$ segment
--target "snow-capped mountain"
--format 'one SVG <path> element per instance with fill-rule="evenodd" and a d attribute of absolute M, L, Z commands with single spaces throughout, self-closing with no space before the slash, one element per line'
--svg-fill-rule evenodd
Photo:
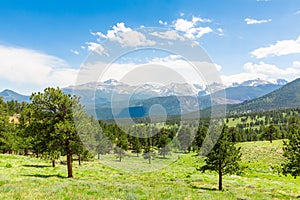
<path fill-rule="evenodd" d="M 225 86 L 224 84 L 216 83 L 211 84 L 206 86 L 197 84 L 181 83 L 172 83 L 165 85 L 145 83 L 140 85 L 131 85 L 112 79 L 107 80 L 103 82 L 92 82 L 80 85 L 64 88 L 64 90 L 81 90 L 92 91 L 101 95 L 105 98 L 106 96 L 111 94 L 118 95 L 129 95 L 135 99 L 144 99 L 154 97 L 179 96 L 204 96 L 218 91 L 224 89 L 228 88 L 245 86 L 252 87 L 257 87 L 267 85 L 273 85 L 277 87 L 284 85 L 289 82 L 283 79 L 279 79 L 274 81 L 269 81 L 258 78 L 253 80 L 248 80 L 241 83 L 235 83 L 230 86 Z"/>
<path fill-rule="evenodd" d="M 149 83 L 144 83 L 140 85 L 131 85 L 111 79 L 103 82 L 92 82 L 80 85 L 67 87 L 63 89 L 64 92 L 74 94 L 81 97 L 81 103 L 83 104 L 88 108 L 94 105 L 99 109 L 110 109 L 112 105 L 121 109 L 128 107 L 136 106 L 154 103 L 159 104 L 163 102 L 165 106 L 174 107 L 174 102 L 179 98 L 183 99 L 185 110 L 191 111 L 199 109 L 195 101 L 197 98 L 200 103 L 201 109 L 217 104 L 231 104 L 240 103 L 244 101 L 248 101 L 255 98 L 260 97 L 279 88 L 287 82 L 287 81 L 280 79 L 272 82 L 259 79 L 249 80 L 242 83 L 229 86 L 225 86 L 224 84 L 215 83 L 205 86 L 197 84 L 179 83 L 172 83 L 164 85 Z M 224 90 L 226 95 L 224 98 Z"/>
<path fill-rule="evenodd" d="M 238 83 L 234 83 L 233 86 L 237 87 L 238 86 L 252 86 L 256 87 L 256 86 L 272 84 L 277 85 L 284 85 L 288 83 L 287 81 L 283 79 L 271 80 L 272 81 L 268 80 L 263 80 L 259 78 L 252 80 L 248 80 L 243 82 L 239 84 Z"/>
<path fill-rule="evenodd" d="M 171 83 L 166 85 L 152 84 L 147 83 L 139 85 L 131 85 L 124 83 L 118 81 L 113 79 L 110 79 L 103 82 L 92 82 L 80 85 L 67 87 L 65 90 L 84 90 L 101 91 L 104 93 L 108 93 L 121 94 L 139 96 L 149 97 L 164 96 L 193 96 L 198 95 L 199 91 L 204 91 L 206 87 L 202 86 L 198 84 L 178 83 Z"/>

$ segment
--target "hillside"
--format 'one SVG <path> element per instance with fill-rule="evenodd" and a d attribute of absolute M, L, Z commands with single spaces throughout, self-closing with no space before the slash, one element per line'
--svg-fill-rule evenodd
<path fill-rule="evenodd" d="M 30 101 L 29 96 L 23 95 L 20 94 L 11 90 L 7 89 L 0 92 L 0 96 L 2 96 L 4 101 L 9 101 L 14 100 L 20 102 L 25 102 L 29 103 Z"/>
<path fill-rule="evenodd" d="M 255 112 L 255 111 L 276 110 L 274 109 L 289 108 L 300 107 L 300 78 L 299 78 L 274 91 L 259 98 L 254 99 L 231 107 L 229 111 L 231 113 L 238 113 L 250 111 Z"/>

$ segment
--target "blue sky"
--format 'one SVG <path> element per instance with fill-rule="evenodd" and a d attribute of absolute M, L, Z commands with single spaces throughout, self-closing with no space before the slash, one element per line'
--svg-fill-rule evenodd
<path fill-rule="evenodd" d="M 124 24 L 124 28 L 158 27 L 176 30 L 193 40 L 197 41 L 203 47 L 214 62 L 221 67 L 220 74 L 226 83 L 234 79 L 238 82 L 256 77 L 271 80 L 278 78 L 292 80 L 300 76 L 300 1 L 294 0 L 230 0 L 226 1 L 210 0 L 179 1 L 163 0 L 78 1 L 41 1 L 5 0 L 0 2 L 0 90 L 9 88 L 22 93 L 28 94 L 34 91 L 39 91 L 48 86 L 65 86 L 74 84 L 74 80 L 81 64 L 91 52 L 91 42 L 99 44 L 107 38 L 107 31 Z M 103 33 L 102 37 L 93 33 Z"/>

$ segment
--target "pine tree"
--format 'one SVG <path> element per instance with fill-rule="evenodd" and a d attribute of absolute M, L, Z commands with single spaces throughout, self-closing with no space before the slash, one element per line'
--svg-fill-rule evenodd
<path fill-rule="evenodd" d="M 119 158 L 120 163 L 126 154 L 126 150 L 127 151 L 129 147 L 129 143 L 127 137 L 126 138 L 123 134 L 120 138 L 118 138 L 116 143 L 117 147 L 116 146 L 115 151 Z"/>
<path fill-rule="evenodd" d="M 278 135 L 279 129 L 276 125 L 270 124 L 272 125 L 270 125 L 265 128 L 263 133 L 265 138 L 269 140 L 270 142 L 271 144 L 273 140 L 276 139 L 277 135 Z"/>
<path fill-rule="evenodd" d="M 219 190 L 223 189 L 222 185 L 222 181 L 223 175 L 228 174 L 232 174 L 236 173 L 241 169 L 239 165 L 239 162 L 241 159 L 240 147 L 236 148 L 234 144 L 231 140 L 230 136 L 225 128 L 224 128 L 217 142 L 211 151 L 206 155 L 205 162 L 206 164 L 199 169 L 203 172 L 207 170 L 215 171 L 218 173 L 219 177 Z"/>
<path fill-rule="evenodd" d="M 139 153 L 143 152 L 142 151 L 142 146 L 140 141 L 138 137 L 134 137 L 132 144 L 132 148 L 133 150 L 132 152 L 137 154 L 137 157 L 139 157 Z"/>
<path fill-rule="evenodd" d="M 73 178 L 72 159 L 73 154 L 78 153 L 77 151 L 82 144 L 75 125 L 74 120 L 75 118 L 82 119 L 85 115 L 83 109 L 79 102 L 79 98 L 78 97 L 65 94 L 58 88 L 46 88 L 43 93 L 33 93 L 30 98 L 32 102 L 30 106 L 33 111 L 32 117 L 34 121 L 31 121 L 33 133 L 35 133 L 34 140 L 42 153 L 46 153 L 54 159 L 58 152 L 67 156 L 67 169 L 69 178 Z"/>
<path fill-rule="evenodd" d="M 284 145 L 283 149 L 284 153 L 283 155 L 286 159 L 286 162 L 282 164 L 282 168 L 284 176 L 285 175 L 290 174 L 295 178 L 300 175 L 300 119 L 294 117 L 289 120 L 290 121 L 288 137 L 288 141 L 283 141 Z"/>
<path fill-rule="evenodd" d="M 162 134 L 160 137 L 158 142 L 159 154 L 163 156 L 164 159 L 168 153 L 169 154 L 171 150 L 170 143 L 171 143 L 171 139 L 167 136 L 168 135 Z"/>

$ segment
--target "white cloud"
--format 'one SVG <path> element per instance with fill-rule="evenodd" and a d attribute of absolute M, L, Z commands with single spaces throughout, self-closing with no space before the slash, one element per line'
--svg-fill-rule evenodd
<path fill-rule="evenodd" d="M 167 25 L 169 23 L 165 22 L 161 21 L 163 20 L 159 20 L 159 24 L 163 25 Z"/>
<path fill-rule="evenodd" d="M 217 30 L 218 32 L 219 37 L 220 36 L 224 36 L 224 32 L 222 28 L 218 28 Z"/>
<path fill-rule="evenodd" d="M 213 30 L 209 27 L 208 26 L 204 27 L 199 26 L 199 23 L 207 23 L 212 21 L 209 19 L 202 18 L 196 17 L 192 17 L 192 20 L 188 20 L 181 18 L 178 19 L 173 22 L 175 30 L 183 32 L 186 37 L 190 39 L 194 39 L 202 37 L 205 33 L 206 34 L 213 32 Z"/>
<path fill-rule="evenodd" d="M 151 46 L 155 44 L 155 41 L 149 40 L 145 37 L 145 35 L 140 32 L 131 29 L 131 28 L 124 26 L 126 25 L 123 22 L 117 23 L 117 25 L 113 26 L 111 30 L 108 30 L 106 34 L 104 34 L 100 32 L 93 33 L 93 31 L 91 34 L 100 37 L 98 38 L 103 38 L 120 43 L 123 47 L 130 47 L 147 46 Z"/>
<path fill-rule="evenodd" d="M 197 17 L 193 16 L 192 18 L 192 22 L 195 23 L 201 22 L 202 23 L 209 23 L 212 21 L 210 19 Z"/>
<path fill-rule="evenodd" d="M 185 38 L 183 36 L 179 35 L 177 31 L 173 30 L 167 30 L 169 31 L 161 32 L 155 32 L 151 33 L 151 35 L 165 39 L 176 40 L 184 40 Z"/>
<path fill-rule="evenodd" d="M 294 13 L 296 15 L 300 14 L 300 10 L 299 10 Z"/>
<path fill-rule="evenodd" d="M 208 72 L 216 72 L 221 69 L 221 66 L 212 63 L 204 62 L 195 62 L 191 63 L 186 61 L 185 59 L 178 55 L 169 55 L 171 56 L 153 58 L 142 63 L 144 64 L 134 62 L 120 63 L 116 62 L 111 64 L 108 69 L 106 68 L 107 64 L 99 62 L 97 63 L 91 63 L 85 67 L 85 71 L 84 75 L 80 79 L 81 83 L 95 81 L 104 81 L 110 79 L 114 79 L 130 84 L 136 84 L 143 83 L 151 81 L 159 81 L 165 83 L 178 82 L 201 83 L 208 81 L 215 80 L 214 77 L 210 78 L 211 74 Z M 195 63 L 202 70 L 199 72 L 195 70 Z M 100 80 L 99 78 L 98 74 L 101 74 Z M 105 68 L 105 71 L 101 70 Z"/>
<path fill-rule="evenodd" d="M 23 87 L 29 86 L 34 87 L 27 90 L 40 89 L 50 86 L 65 86 L 73 84 L 75 82 L 78 70 L 70 68 L 67 63 L 63 60 L 57 57 L 49 55 L 33 50 L 22 48 L 4 46 L 0 45 L 0 79 L 4 81 L 6 86 L 12 84 L 22 84 Z"/>
<path fill-rule="evenodd" d="M 293 63 L 293 67 L 298 68 L 300 68 L 300 61 L 294 61 Z"/>
<path fill-rule="evenodd" d="M 87 47 L 89 51 L 91 51 L 99 54 L 100 55 L 104 55 L 109 56 L 109 54 L 107 53 L 102 45 L 98 43 L 92 42 L 88 42 L 85 44 L 89 45 Z"/>
<path fill-rule="evenodd" d="M 79 51 L 71 49 L 70 52 L 76 55 L 79 55 L 80 54 Z"/>
<path fill-rule="evenodd" d="M 250 25 L 254 24 L 258 24 L 267 23 L 273 21 L 270 19 L 259 20 L 247 18 L 245 20 L 246 24 Z"/>
<path fill-rule="evenodd" d="M 272 45 L 268 46 L 270 47 L 265 47 L 257 49 L 251 52 L 251 54 L 257 58 L 263 58 L 269 56 L 278 56 L 287 55 L 291 54 L 300 53 L 300 36 L 295 40 L 287 40 L 277 41 L 276 44 Z"/>
<path fill-rule="evenodd" d="M 231 85 L 233 83 L 241 83 L 245 81 L 246 80 L 250 80 L 259 78 L 263 80 L 273 81 L 280 78 L 285 79 L 290 81 L 300 76 L 300 63 L 299 61 L 293 62 L 293 66 L 282 69 L 277 66 L 273 64 L 268 64 L 262 61 L 257 64 L 250 62 L 244 64 L 244 68 L 245 72 L 237 74 L 226 76 L 222 76 L 222 78 L 223 82 L 227 85 Z"/>

